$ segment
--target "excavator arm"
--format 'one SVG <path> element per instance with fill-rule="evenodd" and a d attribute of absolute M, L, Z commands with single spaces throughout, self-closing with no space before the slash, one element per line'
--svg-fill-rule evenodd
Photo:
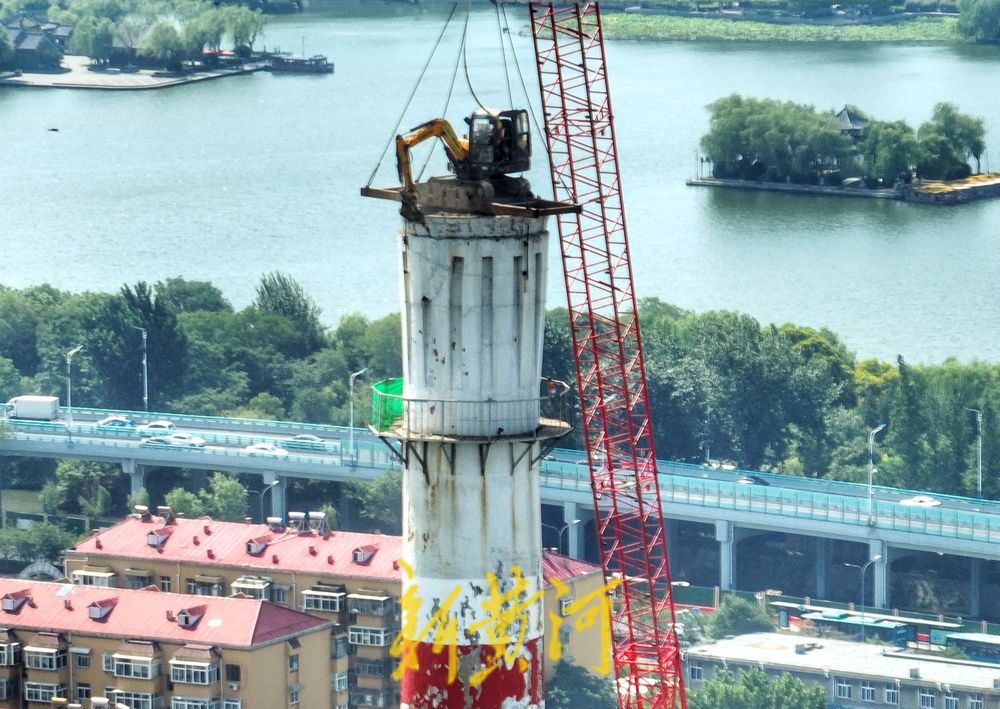
<path fill-rule="evenodd" d="M 459 167 L 469 158 L 468 139 L 459 138 L 448 121 L 442 118 L 435 118 L 415 128 L 405 135 L 397 135 L 396 140 L 397 169 L 404 192 L 412 192 L 414 186 L 410 156 L 410 148 L 426 140 L 434 138 L 441 138 L 445 146 L 446 151 L 453 168 L 457 172 Z"/>

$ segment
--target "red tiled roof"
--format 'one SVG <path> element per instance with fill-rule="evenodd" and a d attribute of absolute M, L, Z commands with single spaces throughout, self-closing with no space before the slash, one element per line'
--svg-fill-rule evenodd
<path fill-rule="evenodd" d="M 155 559 L 175 562 L 236 567 L 263 574 L 275 569 L 320 575 L 332 575 L 390 581 L 400 580 L 401 574 L 395 563 L 402 555 L 402 539 L 397 536 L 338 531 L 321 533 L 310 531 L 299 532 L 290 528 L 282 532 L 273 532 L 268 525 L 216 521 L 206 518 L 194 519 L 176 518 L 171 525 L 172 534 L 159 549 L 146 544 L 146 535 L 163 524 L 163 520 L 154 516 L 144 519 L 132 516 L 76 544 L 73 549 L 89 558 L 91 563 L 98 562 L 102 556 Z M 562 581 L 599 572 L 600 567 L 546 550 L 543 554 L 542 572 L 547 584 L 552 577 Z M 354 550 L 377 551 L 365 564 L 354 563 Z M 247 543 L 267 543 L 263 553 L 248 554 Z"/>
<path fill-rule="evenodd" d="M 0 578 L 0 595 L 25 588 L 30 592 L 32 603 L 22 606 L 14 619 L 4 620 L 11 614 L 0 611 L 0 623 L 31 630 L 142 638 L 150 640 L 199 643 L 235 647 L 247 647 L 331 625 L 323 619 L 264 601 L 257 600 L 172 594 L 149 590 L 114 589 L 59 583 Z M 177 615 L 185 608 L 192 612 L 196 607 L 204 613 L 196 626 L 185 628 L 176 622 Z M 88 609 L 97 604 L 104 604 L 113 599 L 115 603 L 114 610 L 99 621 L 92 619 Z"/>
<path fill-rule="evenodd" d="M 564 582 L 577 578 L 601 572 L 601 567 L 588 562 L 576 559 L 547 550 L 543 553 L 542 564 L 542 574 L 547 584 L 550 584 L 552 579 Z"/>

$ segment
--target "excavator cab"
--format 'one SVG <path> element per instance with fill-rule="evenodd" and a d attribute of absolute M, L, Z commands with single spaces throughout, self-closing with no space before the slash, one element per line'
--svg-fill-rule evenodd
<path fill-rule="evenodd" d="M 469 124 L 468 155 L 465 160 L 451 162 L 457 177 L 468 179 L 482 179 L 506 174 L 526 171 L 530 168 L 531 146 L 528 116 L 526 110 L 516 109 L 496 112 L 479 109 L 465 120 Z"/>

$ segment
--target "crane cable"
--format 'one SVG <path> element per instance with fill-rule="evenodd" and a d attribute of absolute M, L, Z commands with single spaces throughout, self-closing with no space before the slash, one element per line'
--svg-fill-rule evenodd
<path fill-rule="evenodd" d="M 409 106 L 413 99 L 431 62 L 458 7 L 455 3 L 435 43 L 427 60 L 420 73 L 410 94 L 407 99 L 387 142 L 366 184 L 367 187 L 370 187 L 385 157 L 393 143 L 401 125 Z"/>

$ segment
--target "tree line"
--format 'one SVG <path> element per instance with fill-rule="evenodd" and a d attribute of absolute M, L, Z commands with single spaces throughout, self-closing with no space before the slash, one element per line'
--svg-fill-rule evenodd
<path fill-rule="evenodd" d="M 876 451 L 879 483 L 956 494 L 976 494 L 977 467 L 972 408 L 982 412 L 984 494 L 999 498 L 1000 438 L 1000 364 L 977 361 L 914 365 L 901 356 L 894 362 L 857 358 L 832 331 L 793 325 L 763 325 L 748 315 L 725 311 L 692 313 L 651 298 L 639 303 L 654 436 L 659 457 L 690 462 L 723 461 L 745 468 L 854 481 L 867 480 L 868 432 L 885 422 Z M 80 406 L 140 410 L 143 404 L 142 332 L 147 332 L 149 410 L 346 424 L 350 416 L 349 375 L 366 367 L 372 380 L 401 375 L 400 319 L 397 313 L 374 320 L 350 314 L 329 328 L 313 300 L 295 280 L 277 271 L 261 278 L 253 303 L 237 310 L 212 283 L 177 278 L 123 286 L 118 293 L 68 293 L 46 285 L 20 289 L 0 288 L 0 401 L 24 393 L 65 395 L 65 354 L 79 343 L 85 346 L 73 359 L 73 401 Z M 572 383 L 574 375 L 566 311 L 548 311 L 543 374 Z M 356 423 L 367 420 L 371 397 L 365 386 L 356 386 L 354 403 Z M 582 447 L 577 431 L 563 445 Z M 379 500 L 372 500 L 370 518 L 378 517 Z M 81 493 L 68 496 L 71 505 Z"/>
<path fill-rule="evenodd" d="M 945 102 L 936 104 L 931 118 L 915 130 L 904 121 L 883 121 L 872 118 L 856 107 L 846 108 L 865 125 L 858 131 L 844 131 L 833 113 L 816 111 L 813 106 L 733 94 L 709 104 L 710 130 L 701 140 L 701 147 L 712 166 L 712 175 L 718 178 L 757 179 L 805 184 L 839 184 L 846 178 L 864 178 L 870 186 L 892 186 L 898 182 L 908 182 L 913 174 L 923 179 L 948 180 L 964 178 L 971 174 L 970 161 L 975 161 L 975 171 L 979 173 L 985 146 L 985 126 L 983 120 L 960 112 L 955 105 Z"/>
<path fill-rule="evenodd" d="M 74 27 L 68 48 L 70 53 L 87 56 L 96 64 L 149 62 L 178 71 L 185 61 L 205 61 L 204 51 L 209 50 L 215 57 L 222 48 L 224 38 L 228 38 L 235 53 L 242 57 L 250 56 L 266 21 L 261 10 L 252 10 L 242 5 L 226 5 L 203 0 L 67 0 L 52 3 L 44 14 L 49 21 Z M 5 50 L 6 35 L 0 35 L 0 63 L 11 60 L 14 52 Z M 25 3 L 15 2 L 2 5 L 2 17 L 9 17 Z"/>

